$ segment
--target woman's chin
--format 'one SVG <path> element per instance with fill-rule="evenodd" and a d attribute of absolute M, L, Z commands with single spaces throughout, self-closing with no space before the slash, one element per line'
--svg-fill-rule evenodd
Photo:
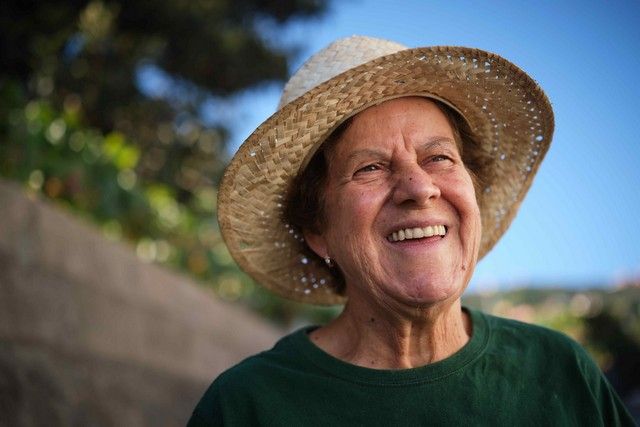
<path fill-rule="evenodd" d="M 452 283 L 449 281 L 436 282 L 431 281 L 427 282 L 421 282 L 409 285 L 404 284 L 396 290 L 396 299 L 400 302 L 413 307 L 428 307 L 436 305 L 440 303 L 456 300 L 462 294 L 464 287 L 458 284 Z"/>

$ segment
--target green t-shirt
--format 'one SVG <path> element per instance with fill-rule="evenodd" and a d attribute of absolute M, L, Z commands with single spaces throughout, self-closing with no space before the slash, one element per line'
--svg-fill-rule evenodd
<path fill-rule="evenodd" d="M 249 358 L 220 375 L 205 393 L 192 415 L 189 426 L 213 425 L 240 426 L 407 426 L 417 425 L 456 426 L 478 425 L 497 426 L 529 425 L 536 426 L 633 426 L 634 422 L 598 368 L 579 345 L 562 334 L 540 327 L 487 315 L 470 309 L 473 327 L 472 337 L 462 349 L 447 359 L 418 368 L 402 370 L 378 370 L 356 366 L 332 357 L 313 344 L 307 336 L 311 328 L 305 328 L 283 338 L 270 350 Z"/>

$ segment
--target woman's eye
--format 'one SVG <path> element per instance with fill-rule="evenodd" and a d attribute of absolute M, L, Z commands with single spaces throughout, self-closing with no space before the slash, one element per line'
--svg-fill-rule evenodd
<path fill-rule="evenodd" d="M 370 164 L 370 165 L 365 166 L 357 170 L 356 173 L 369 172 L 375 171 L 380 169 L 378 165 L 374 164 Z"/>
<path fill-rule="evenodd" d="M 437 154 L 439 155 L 434 155 L 428 158 L 428 162 L 430 163 L 434 163 L 451 162 L 453 161 L 451 156 L 444 154 Z"/>
<path fill-rule="evenodd" d="M 432 157 L 431 160 L 436 162 L 449 160 L 449 157 L 445 155 L 436 155 Z"/>

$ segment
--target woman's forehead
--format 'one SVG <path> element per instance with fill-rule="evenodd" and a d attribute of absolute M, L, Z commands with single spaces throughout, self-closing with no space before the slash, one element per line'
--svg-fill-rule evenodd
<path fill-rule="evenodd" d="M 429 99 L 417 97 L 407 97 L 387 101 L 378 105 L 370 107 L 354 116 L 351 122 L 339 139 L 334 151 L 347 151 L 360 150 L 366 147 L 370 149 L 377 147 L 383 148 L 401 141 L 422 145 L 435 139 L 442 140 L 449 139 L 454 142 L 454 133 L 449 121 L 438 105 Z"/>

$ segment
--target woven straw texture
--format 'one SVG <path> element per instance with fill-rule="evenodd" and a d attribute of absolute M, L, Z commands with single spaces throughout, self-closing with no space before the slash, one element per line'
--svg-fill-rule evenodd
<path fill-rule="evenodd" d="M 283 221 L 283 205 L 290 183 L 329 134 L 346 119 L 375 104 L 401 96 L 422 96 L 442 100 L 464 115 L 486 152 L 495 160 L 490 170 L 480 171 L 485 186 L 477 194 L 483 227 L 480 258 L 489 251 L 510 225 L 550 144 L 554 126 L 553 114 L 549 101 L 538 85 L 519 68 L 497 55 L 477 49 L 447 46 L 408 49 L 395 43 L 363 37 L 353 37 L 337 41 L 307 61 L 285 86 L 280 109 L 255 130 L 239 149 L 225 172 L 220 188 L 218 217 L 225 242 L 237 263 L 260 284 L 289 299 L 316 304 L 336 304 L 344 302 L 344 298 L 334 293 L 331 274 L 323 262 L 305 246 L 301 232 Z"/>

